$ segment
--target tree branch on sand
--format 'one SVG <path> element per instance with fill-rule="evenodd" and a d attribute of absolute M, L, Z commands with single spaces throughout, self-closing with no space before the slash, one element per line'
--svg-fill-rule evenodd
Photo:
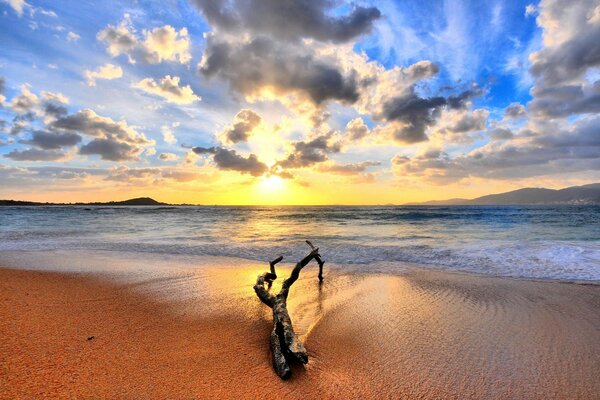
<path fill-rule="evenodd" d="M 300 272 L 312 259 L 316 260 L 319 266 L 318 277 L 320 284 L 323 280 L 323 262 L 318 252 L 320 250 L 307 240 L 307 244 L 311 247 L 311 252 L 296 264 L 289 277 L 283 281 L 280 292 L 275 295 L 270 291 L 273 282 L 277 277 L 275 269 L 276 264 L 283 260 L 281 256 L 270 262 L 270 271 L 258 276 L 254 289 L 259 299 L 273 310 L 274 327 L 270 337 L 273 367 L 282 380 L 291 377 L 291 370 L 289 366 L 289 362 L 297 361 L 306 364 L 308 360 L 308 354 L 303 344 L 294 332 L 291 319 L 287 309 L 287 298 L 291 287 L 299 277 Z"/>

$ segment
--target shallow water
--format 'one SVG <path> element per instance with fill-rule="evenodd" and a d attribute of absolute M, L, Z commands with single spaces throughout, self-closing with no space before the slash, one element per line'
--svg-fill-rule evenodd
<path fill-rule="evenodd" d="M 87 207 L 54 207 L 0 207 L 0 262 L 4 250 L 77 250 L 143 254 L 145 258 L 163 258 L 167 255 L 187 257 L 208 256 L 234 257 L 263 262 L 281 254 L 291 263 L 304 255 L 307 248 L 302 242 L 308 238 L 321 248 L 321 254 L 329 264 L 362 271 L 391 272 L 407 263 L 428 267 L 505 276 L 600 281 L 600 206 L 460 206 L 442 207 L 398 206 L 376 207 Z"/>

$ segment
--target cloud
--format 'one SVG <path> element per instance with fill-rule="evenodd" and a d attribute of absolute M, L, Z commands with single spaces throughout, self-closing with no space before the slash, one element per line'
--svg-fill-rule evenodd
<path fill-rule="evenodd" d="M 136 184 L 134 183 L 156 183 L 164 180 L 168 180 L 178 182 L 189 182 L 200 178 L 202 175 L 194 171 L 178 169 L 167 167 L 133 168 L 126 166 L 119 166 L 111 169 L 104 180 Z"/>
<path fill-rule="evenodd" d="M 86 82 L 88 86 L 96 86 L 96 79 L 114 80 L 123 77 L 123 72 L 120 66 L 116 66 L 112 64 L 108 63 L 93 70 L 85 70 L 84 75 Z"/>
<path fill-rule="evenodd" d="M 328 42 L 345 42 L 370 31 L 374 23 L 381 15 L 380 11 L 374 7 L 353 6 L 350 12 L 340 15 L 331 15 L 335 3 L 330 1 L 315 1 L 309 0 L 291 1 L 269 0 L 238 0 L 217 2 L 210 0 L 194 0 L 212 26 L 221 30 L 234 33 L 244 31 L 259 35 L 268 35 L 280 40 L 295 41 L 305 37 Z"/>
<path fill-rule="evenodd" d="M 516 134 L 498 131 L 501 127 L 493 128 L 489 133 L 497 132 L 501 137 L 505 136 L 507 140 L 493 141 L 484 146 L 452 158 L 448 153 L 438 150 L 430 151 L 410 158 L 405 156 L 396 156 L 392 161 L 397 176 L 410 176 L 422 178 L 432 183 L 443 184 L 457 181 L 470 177 L 493 179 L 513 179 L 569 172 L 592 171 L 600 169 L 600 136 L 595 134 L 600 123 L 600 117 L 594 116 L 570 124 L 563 122 L 550 122 L 535 128 L 535 130 L 527 129 L 523 133 Z"/>
<path fill-rule="evenodd" d="M 540 3 L 537 23 L 543 30 L 543 48 L 529 56 L 531 64 L 530 72 L 534 79 L 535 84 L 531 91 L 533 98 L 527 107 L 538 116 L 552 118 L 565 117 L 575 114 L 600 113 L 600 81 L 591 79 L 586 74 L 600 67 L 600 41 L 596 38 L 600 37 L 600 10 L 596 1 L 586 0 L 574 3 L 563 0 L 545 0 Z"/>
<path fill-rule="evenodd" d="M 59 130 L 77 132 L 93 137 L 106 138 L 113 138 L 116 140 L 135 145 L 151 145 L 155 142 L 147 139 L 144 134 L 138 132 L 132 128 L 124 121 L 115 121 L 110 118 L 97 115 L 92 109 L 83 109 L 74 114 L 69 115 L 58 119 L 50 124 L 48 128 Z"/>
<path fill-rule="evenodd" d="M 176 154 L 172 153 L 161 153 L 158 158 L 161 160 L 166 161 L 177 161 L 179 157 Z"/>
<path fill-rule="evenodd" d="M 17 135 L 25 126 L 24 121 L 33 121 L 39 116 L 44 116 L 46 122 L 50 120 L 61 116 L 67 114 L 67 108 L 63 105 L 69 103 L 69 99 L 61 93 L 55 92 L 41 91 L 41 97 L 35 94 L 30 90 L 31 86 L 27 84 L 21 85 L 19 95 L 14 96 L 10 103 L 11 108 L 17 115 L 14 119 L 15 123 L 12 130 L 12 134 Z"/>
<path fill-rule="evenodd" d="M 231 150 L 220 147 L 212 147 L 208 148 L 200 147 L 195 147 L 191 150 L 196 154 L 200 155 L 211 154 L 213 161 L 218 168 L 222 170 L 229 170 L 249 174 L 256 177 L 265 174 L 269 169 L 266 164 L 259 161 L 255 154 L 251 154 L 247 157 L 238 154 L 235 150 Z"/>
<path fill-rule="evenodd" d="M 27 122 L 23 120 L 21 120 L 15 119 L 17 120 L 13 120 L 13 124 L 9 132 L 10 135 L 15 136 L 19 135 L 26 127 L 27 129 Z"/>
<path fill-rule="evenodd" d="M 562 117 L 566 117 L 574 114 L 595 113 L 600 112 L 600 80 L 592 84 L 577 84 L 552 86 L 546 87 L 542 85 L 532 88 L 531 93 L 534 97 L 532 101 L 528 104 L 529 109 L 537 116 L 553 118 Z"/>
<path fill-rule="evenodd" d="M 143 151 L 143 146 L 150 146 L 155 144 L 155 142 L 146 138 L 144 134 L 137 131 L 131 127 L 124 121 L 115 121 L 110 118 L 97 115 L 93 110 L 87 109 L 83 109 L 74 114 L 61 117 L 50 123 L 47 128 L 58 131 L 79 133 L 88 136 L 95 137 L 92 141 L 82 146 L 79 150 L 79 154 L 84 155 L 99 155 L 103 160 L 114 161 L 131 161 L 138 160 L 139 156 Z"/>
<path fill-rule="evenodd" d="M 405 94 L 390 99 L 383 104 L 383 119 L 394 123 L 389 131 L 393 139 L 399 142 L 411 144 L 421 142 L 427 140 L 426 130 L 435 124 L 443 108 L 451 110 L 457 110 L 465 108 L 469 100 L 481 92 L 477 89 L 471 89 L 463 92 L 458 95 L 448 97 L 438 96 L 427 98 L 420 97 L 415 90 L 415 86 L 411 86 Z"/>
<path fill-rule="evenodd" d="M 460 143 L 464 144 L 473 142 L 478 136 L 482 136 L 478 132 L 484 131 L 486 128 L 487 119 L 489 115 L 489 110 L 483 109 L 470 110 L 462 109 L 455 110 L 453 109 L 446 109 L 442 111 L 437 121 L 435 126 L 430 129 L 432 135 L 438 142 L 449 143 Z"/>
<path fill-rule="evenodd" d="M 68 104 L 69 100 L 66 96 L 61 93 L 55 92 L 51 92 L 42 90 L 41 93 L 42 98 L 44 101 L 60 103 L 64 104 Z"/>
<path fill-rule="evenodd" d="M 61 161 L 66 159 L 67 155 L 63 151 L 57 150 L 47 150 L 31 149 L 19 150 L 15 149 L 9 153 L 4 155 L 4 157 L 9 158 L 16 161 Z"/>
<path fill-rule="evenodd" d="M 266 37 L 259 37 L 246 42 L 232 42 L 222 41 L 213 35 L 207 37 L 207 45 L 199 67 L 200 73 L 207 78 L 217 77 L 228 82 L 231 88 L 247 97 L 260 96 L 265 87 L 277 95 L 299 94 L 315 104 L 320 104 L 328 100 L 336 100 L 350 104 L 355 102 L 359 96 L 357 84 L 354 73 L 342 70 L 326 57 L 317 58 L 303 47 L 285 45 Z"/>
<path fill-rule="evenodd" d="M 368 127 L 365 123 L 362 118 L 358 117 L 360 118 L 355 118 L 348 122 L 345 129 L 345 135 L 349 141 L 359 141 L 369 135 L 370 131 Z"/>
<path fill-rule="evenodd" d="M 528 4 L 525 8 L 525 16 L 527 17 L 535 15 L 537 11 L 537 7 L 533 4 Z"/>
<path fill-rule="evenodd" d="M 594 14 L 590 12 L 598 5 L 596 0 L 582 0 L 575 4 L 566 0 L 543 0 L 540 5 L 540 13 L 537 19 L 538 25 L 544 29 L 543 34 L 544 47 L 529 57 L 532 62 L 531 73 L 544 85 L 551 85 L 570 82 L 582 76 L 588 68 L 600 66 L 600 43 L 597 39 L 600 35 L 600 20 L 594 21 Z"/>
<path fill-rule="evenodd" d="M 162 136 L 164 141 L 169 144 L 174 144 L 178 141 L 177 140 L 173 132 L 171 127 L 165 125 L 161 127 Z"/>
<path fill-rule="evenodd" d="M 35 108 L 39 105 L 39 97 L 30 91 L 30 86 L 26 84 L 20 86 L 21 93 L 13 98 L 11 102 L 11 107 L 16 113 L 23 114 L 30 112 L 33 112 Z"/>
<path fill-rule="evenodd" d="M 80 35 L 77 34 L 71 31 L 69 31 L 66 37 L 67 41 L 71 42 L 75 42 L 79 40 L 80 39 Z"/>
<path fill-rule="evenodd" d="M 44 104 L 44 114 L 49 117 L 54 119 L 57 118 L 61 117 L 67 114 L 68 112 L 67 108 L 66 107 L 61 105 L 54 102 L 48 102 Z"/>
<path fill-rule="evenodd" d="M 5 82 L 5 78 L 0 76 L 0 106 L 5 100 L 4 94 L 5 92 L 5 87 L 6 83 Z"/>
<path fill-rule="evenodd" d="M 486 123 L 489 111 L 485 109 L 479 109 L 471 111 L 465 111 L 452 113 L 451 122 L 444 129 L 452 133 L 462 133 L 485 130 L 486 126 Z"/>
<path fill-rule="evenodd" d="M 284 159 L 276 163 L 276 165 L 285 168 L 295 169 L 308 167 L 328 160 L 328 153 L 338 153 L 341 149 L 341 143 L 331 143 L 331 135 L 321 135 L 311 140 L 305 141 L 299 141 L 293 144 L 293 151 Z"/>
<path fill-rule="evenodd" d="M 22 143 L 30 144 L 46 150 L 60 149 L 60 148 L 73 146 L 79 143 L 83 139 L 78 134 L 69 132 L 62 133 L 39 130 L 32 132 L 32 138 L 27 141 L 22 141 Z"/>
<path fill-rule="evenodd" d="M 318 168 L 319 171 L 341 175 L 357 175 L 363 173 L 370 167 L 382 165 L 380 162 L 370 161 L 365 161 L 363 162 L 348 164 L 338 164 L 320 165 Z"/>
<path fill-rule="evenodd" d="M 170 75 L 167 75 L 158 82 L 151 78 L 146 78 L 135 84 L 135 87 L 143 90 L 146 92 L 165 98 L 167 101 L 178 104 L 188 104 L 202 100 L 199 96 L 195 95 L 191 87 L 188 85 L 179 87 L 180 77 L 176 76 L 171 77 Z"/>
<path fill-rule="evenodd" d="M 512 119 L 517 119 L 522 118 L 526 116 L 526 110 L 525 108 L 522 104 L 518 103 L 512 103 L 512 104 L 505 108 L 505 118 Z"/>
<path fill-rule="evenodd" d="M 227 143 L 233 143 L 246 142 L 254 129 L 259 125 L 262 120 L 261 116 L 249 109 L 242 109 L 235 116 L 232 124 L 225 127 L 225 129 L 218 135 Z"/>
<path fill-rule="evenodd" d="M 493 140 L 504 140 L 511 139 L 514 137 L 514 133 L 509 129 L 505 127 L 500 126 L 496 126 L 486 132 Z"/>
<path fill-rule="evenodd" d="M 130 145 L 129 143 L 118 141 L 112 138 L 108 138 L 104 139 L 95 139 L 84 145 L 80 148 L 79 153 L 83 155 L 99 155 L 102 160 L 115 161 L 133 161 L 138 160 L 138 157 L 141 151 L 138 147 Z"/>
<path fill-rule="evenodd" d="M 187 64 L 191 59 L 190 49 L 191 45 L 187 29 L 183 28 L 178 31 L 173 27 L 169 25 L 154 28 L 151 30 L 144 30 L 142 39 L 138 38 L 128 26 L 127 18 L 117 26 L 109 25 L 97 34 L 97 39 L 106 44 L 108 52 L 113 58 L 122 54 L 127 55 L 130 63 L 134 63 L 138 60 L 150 64 L 156 64 L 165 61 Z"/>
<path fill-rule="evenodd" d="M 107 45 L 107 51 L 110 56 L 115 57 L 121 54 L 129 54 L 134 51 L 139 44 L 138 40 L 132 32 L 128 28 L 125 21 L 123 21 L 117 26 L 113 26 L 109 25 L 97 34 L 97 39 L 103 42 Z M 130 57 L 130 62 L 134 62 L 134 60 Z"/>
<path fill-rule="evenodd" d="M 25 8 L 30 7 L 28 3 L 23 0 L 7 0 L 7 2 L 10 6 L 17 14 L 20 18 L 21 17 Z"/>
<path fill-rule="evenodd" d="M 191 59 L 191 55 L 189 51 L 191 45 L 190 42 L 187 29 L 183 28 L 177 32 L 170 24 L 165 26 L 155 28 L 150 31 L 144 31 L 145 38 L 143 45 L 146 50 L 149 54 L 146 61 L 150 63 L 158 63 L 164 60 L 169 61 L 177 61 L 183 64 L 187 64 Z"/>

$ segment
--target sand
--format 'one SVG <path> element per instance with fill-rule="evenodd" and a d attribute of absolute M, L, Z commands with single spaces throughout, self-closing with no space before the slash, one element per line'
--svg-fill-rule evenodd
<path fill-rule="evenodd" d="M 0 399 L 60 398 L 279 398 L 302 399 L 322 398 L 501 399 L 600 399 L 600 286 L 550 282 L 539 282 L 440 272 L 412 270 L 401 275 L 350 275 L 329 271 L 320 289 L 313 271 L 306 271 L 290 293 L 290 311 L 297 330 L 303 337 L 310 356 L 309 365 L 294 367 L 294 376 L 288 381 L 280 381 L 271 369 L 268 342 L 272 322 L 269 310 L 256 299 L 251 286 L 263 266 L 242 270 L 218 269 L 134 282 L 103 275 L 0 269 Z"/>

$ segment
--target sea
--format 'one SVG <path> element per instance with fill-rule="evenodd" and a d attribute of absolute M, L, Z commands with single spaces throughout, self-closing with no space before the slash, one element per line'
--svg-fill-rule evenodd
<path fill-rule="evenodd" d="M 159 259 L 169 256 L 194 257 L 214 256 L 265 262 L 282 254 L 287 262 L 294 262 L 307 253 L 307 239 L 319 247 L 327 266 L 368 273 L 393 273 L 409 265 L 418 267 L 522 278 L 600 282 L 600 206 L 566 206 L 290 206 L 286 207 L 258 206 L 237 207 L 217 206 L 146 206 L 96 207 L 62 206 L 0 207 L 0 266 L 5 256 L 35 252 L 99 251 L 110 254 L 143 254 L 146 260 Z"/>

